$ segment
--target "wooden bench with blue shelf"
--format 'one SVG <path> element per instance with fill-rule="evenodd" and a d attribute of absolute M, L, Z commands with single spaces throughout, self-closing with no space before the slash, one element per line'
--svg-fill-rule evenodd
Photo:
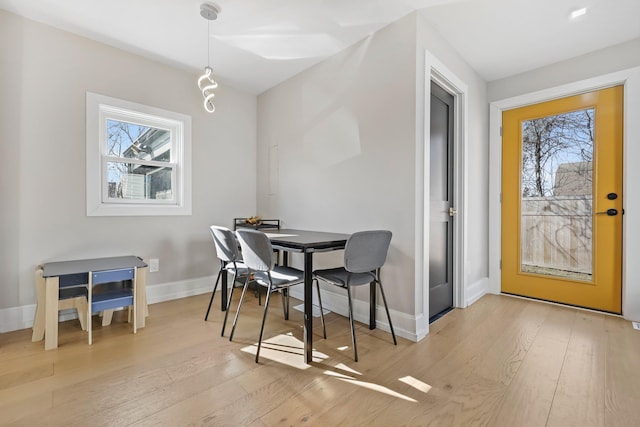
<path fill-rule="evenodd" d="M 146 291 L 146 273 L 148 266 L 141 258 L 134 256 L 113 257 L 44 263 L 41 269 L 36 270 L 37 305 L 33 328 L 32 342 L 45 339 L 45 350 L 58 348 L 58 310 L 65 308 L 76 308 L 84 330 L 88 331 L 88 342 L 92 343 L 91 315 L 100 312 L 104 312 L 103 326 L 108 315 L 108 323 L 114 308 L 130 307 L 129 322 L 133 324 L 133 333 L 145 326 L 145 318 L 147 314 Z M 81 302 L 86 300 L 86 306 Z"/>

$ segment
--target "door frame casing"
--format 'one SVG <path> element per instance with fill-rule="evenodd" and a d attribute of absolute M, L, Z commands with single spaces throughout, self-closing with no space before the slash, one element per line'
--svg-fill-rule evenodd
<path fill-rule="evenodd" d="M 629 69 L 513 97 L 496 101 L 490 103 L 489 189 L 489 292 L 496 294 L 501 293 L 501 241 L 502 143 L 501 129 L 502 125 L 502 111 L 619 85 L 624 85 L 623 138 L 623 207 L 627 213 L 635 213 L 633 208 L 640 207 L 640 198 L 627 191 L 632 183 L 640 177 L 640 172 L 629 168 L 631 159 L 640 159 L 640 150 L 628 142 L 640 139 L 640 126 L 637 120 L 634 124 L 631 118 L 640 116 L 640 67 Z M 622 309 L 623 317 L 636 320 L 640 319 L 640 286 L 635 289 L 625 285 L 631 281 L 640 279 L 640 268 L 634 267 L 633 263 L 627 262 L 627 254 L 640 253 L 640 243 L 624 237 L 640 232 L 640 225 L 628 220 L 623 222 L 622 275 Z"/>
<path fill-rule="evenodd" d="M 454 157 L 452 164 L 454 184 L 452 205 L 457 211 L 456 218 L 453 223 L 453 307 L 466 307 L 464 292 L 466 280 L 464 273 L 463 262 L 466 258 L 466 240 L 465 233 L 467 220 L 466 211 L 466 189 L 467 115 L 467 99 L 468 87 L 457 75 L 449 70 L 444 64 L 425 49 L 425 63 L 422 142 L 416 157 L 418 176 L 416 200 L 423 201 L 416 204 L 417 211 L 416 220 L 416 235 L 423 238 L 416 238 L 416 290 L 415 294 L 416 308 L 416 334 L 419 341 L 429 333 L 429 245 L 430 202 L 428 192 L 430 185 L 430 149 L 430 117 L 431 81 L 433 81 L 453 96 L 454 103 L 453 149 Z"/>

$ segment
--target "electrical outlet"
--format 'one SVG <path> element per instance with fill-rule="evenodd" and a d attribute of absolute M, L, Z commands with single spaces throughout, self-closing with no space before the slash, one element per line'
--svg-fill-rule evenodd
<path fill-rule="evenodd" d="M 149 261 L 149 271 L 152 272 L 158 272 L 159 270 L 159 259 L 155 258 L 151 258 Z"/>

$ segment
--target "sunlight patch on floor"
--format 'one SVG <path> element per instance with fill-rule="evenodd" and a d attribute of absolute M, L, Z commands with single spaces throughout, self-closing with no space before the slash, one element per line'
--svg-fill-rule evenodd
<path fill-rule="evenodd" d="M 357 375 L 362 375 L 361 373 L 346 365 L 342 363 L 338 363 L 340 364 L 335 365 L 335 368 L 345 371 L 350 372 Z"/>
<path fill-rule="evenodd" d="M 405 400 L 411 402 L 417 403 L 418 402 L 414 399 L 392 390 L 387 387 L 377 384 L 369 382 L 357 380 L 354 378 L 347 375 L 331 371 L 324 371 L 324 374 L 333 377 L 338 380 L 347 382 L 370 390 L 386 394 L 390 396 Z"/>
<path fill-rule="evenodd" d="M 294 337 L 292 333 L 278 335 L 262 341 L 260 353 L 260 359 L 269 359 L 295 368 L 304 370 L 309 369 L 311 365 L 306 364 L 304 360 L 304 345 L 302 341 Z M 321 362 L 328 359 L 328 355 L 314 350 L 312 353 L 313 362 Z M 241 351 L 255 355 L 257 350 L 257 343 L 242 348 Z"/>
<path fill-rule="evenodd" d="M 345 374 L 340 373 L 332 371 L 326 370 L 323 373 L 326 375 L 334 377 L 341 379 L 354 379 L 354 378 Z"/>
<path fill-rule="evenodd" d="M 406 376 L 398 379 L 400 381 L 411 386 L 420 391 L 424 393 L 428 393 L 431 389 L 432 388 L 430 385 L 423 382 L 411 376 Z"/>

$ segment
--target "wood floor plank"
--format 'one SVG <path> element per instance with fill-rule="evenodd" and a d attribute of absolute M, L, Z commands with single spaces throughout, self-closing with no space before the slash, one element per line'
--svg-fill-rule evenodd
<path fill-rule="evenodd" d="M 576 315 L 576 310 L 552 306 L 547 317 L 541 326 L 530 348 L 520 366 L 517 373 L 507 388 L 493 417 L 490 424 L 497 426 L 545 426 L 546 424 L 560 374 L 564 361 L 571 332 Z"/>
<path fill-rule="evenodd" d="M 605 390 L 606 395 L 605 404 L 605 425 L 628 426 L 639 426 L 640 414 L 640 380 L 638 376 L 640 369 L 640 331 L 634 330 L 629 322 L 620 322 L 613 318 L 607 317 L 605 321 L 607 336 Z"/>
<path fill-rule="evenodd" d="M 466 340 L 466 345 L 456 347 L 456 356 L 446 358 L 434 368 L 439 372 L 444 364 L 450 364 L 458 359 L 467 361 L 462 372 L 467 372 L 464 376 L 445 369 L 447 381 L 441 391 L 447 395 L 447 404 L 430 409 L 427 413 L 414 417 L 412 421 L 417 425 L 466 425 L 482 426 L 489 425 L 509 383 L 517 371 L 532 342 L 545 318 L 549 308 L 540 304 L 518 301 L 510 309 L 498 313 L 501 317 L 510 319 L 502 328 L 495 328 L 496 320 L 490 317 L 485 327 L 477 328 L 476 335 L 485 344 L 479 344 L 471 340 Z M 450 380 L 459 376 L 459 383 Z"/>
<path fill-rule="evenodd" d="M 484 354 L 481 362 L 474 372 L 488 379 L 501 382 L 506 385 L 510 383 L 517 372 L 547 316 L 551 309 L 549 305 L 534 303 L 526 303 L 519 312 L 508 320 L 502 329 L 501 335 Z"/>
<path fill-rule="evenodd" d="M 462 340 L 454 335 L 449 331 L 447 336 L 452 337 L 454 342 L 447 346 L 449 350 L 445 357 L 440 358 L 433 364 L 424 364 L 412 367 L 425 382 L 435 387 L 453 392 L 465 382 L 467 377 L 479 367 L 483 361 L 487 352 L 504 333 L 504 328 L 500 323 L 500 319 L 516 317 L 526 305 L 525 301 L 515 300 L 500 312 L 494 311 L 487 314 L 480 322 L 475 324 L 475 328 L 469 331 Z"/>
<path fill-rule="evenodd" d="M 32 365 L 22 365 L 11 372 L 7 372 L 0 375 L 0 388 L 4 389 L 8 389 L 22 384 L 29 383 L 38 379 L 53 376 L 53 363 L 47 362 Z"/>
<path fill-rule="evenodd" d="M 550 412 L 547 426 L 604 426 L 606 353 L 605 316 L 584 311 L 578 314 L 574 323 L 565 358 Z"/>
<path fill-rule="evenodd" d="M 53 393 L 49 392 L 39 393 L 34 391 L 28 398 L 17 400 L 0 406 L 0 425 L 10 425 L 8 424 L 20 425 L 26 414 L 36 412 L 41 413 L 45 413 L 53 407 Z"/>
<path fill-rule="evenodd" d="M 328 340 L 319 337 L 319 318 L 314 336 L 314 363 L 302 364 L 302 313 L 292 310 L 289 321 L 284 321 L 280 298 L 274 298 L 265 329 L 265 340 L 258 365 L 253 361 L 263 307 L 251 295 L 246 299 L 233 343 L 229 341 L 230 323 L 225 337 L 219 336 L 224 313 L 213 309 L 206 323 L 203 319 L 210 295 L 202 295 L 151 305 L 146 327 L 133 334 L 122 313 L 115 313 L 112 325 L 103 328 L 96 317 L 93 346 L 87 346 L 86 335 L 74 321 L 60 323 L 60 348 L 45 352 L 42 343 L 32 343 L 29 329 L 0 335 L 0 425 L 22 426 L 166 426 L 189 425 L 221 426 L 332 425 L 359 426 L 637 426 L 640 415 L 640 337 L 622 318 L 499 295 L 487 295 L 469 308 L 454 310 L 430 326 L 430 334 L 418 344 L 401 338 L 394 347 L 389 333 L 356 323 L 360 361 L 354 362 L 348 320 L 332 312 L 327 318 Z M 240 293 L 236 293 L 232 307 L 232 318 Z"/>

